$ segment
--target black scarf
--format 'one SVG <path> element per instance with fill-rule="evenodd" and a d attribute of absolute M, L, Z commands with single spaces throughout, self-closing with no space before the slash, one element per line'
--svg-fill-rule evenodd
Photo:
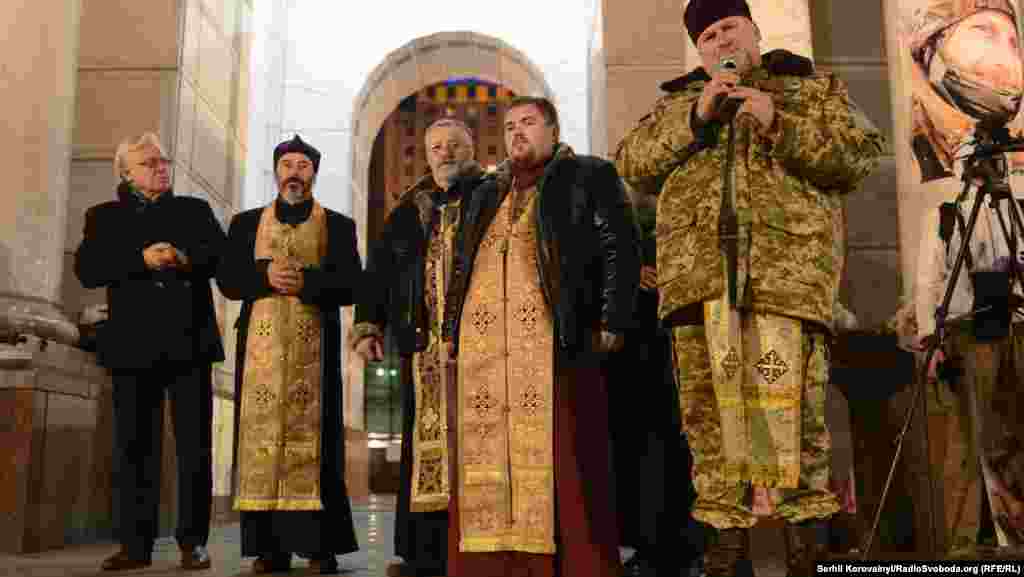
<path fill-rule="evenodd" d="M 275 214 L 277 219 L 282 223 L 293 226 L 297 226 L 303 223 L 310 217 L 313 206 L 313 199 L 311 198 L 293 205 L 283 201 L 278 197 L 275 201 Z"/>

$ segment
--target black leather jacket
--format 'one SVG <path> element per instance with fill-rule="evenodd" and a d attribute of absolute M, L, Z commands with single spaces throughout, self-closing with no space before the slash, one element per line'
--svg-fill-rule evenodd
<path fill-rule="evenodd" d="M 560 158 L 557 154 L 549 163 L 538 185 L 537 233 L 538 243 L 538 272 L 548 305 L 552 308 L 559 348 L 571 357 L 592 352 L 595 329 L 623 333 L 632 327 L 635 296 L 639 282 L 638 242 L 631 212 L 626 205 L 624 189 L 613 165 L 599 158 L 581 155 Z M 507 172 L 500 170 L 462 198 L 460 226 L 455 239 L 453 270 L 446 301 L 444 339 L 457 345 L 462 311 L 479 244 L 510 188 L 511 179 Z"/>

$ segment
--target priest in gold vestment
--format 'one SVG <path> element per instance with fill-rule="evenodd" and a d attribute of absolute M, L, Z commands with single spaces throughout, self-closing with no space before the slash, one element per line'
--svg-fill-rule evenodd
<path fill-rule="evenodd" d="M 395 525 L 395 552 L 404 562 L 388 567 L 388 577 L 433 577 L 445 574 L 448 522 L 448 490 L 447 447 L 444 420 L 447 411 L 446 380 L 451 378 L 442 357 L 441 336 L 445 290 L 450 268 L 453 236 L 456 229 L 461 190 L 479 181 L 480 167 L 474 160 L 473 136 L 468 126 L 458 119 L 443 116 L 428 127 L 425 136 L 430 173 L 411 186 L 388 216 L 381 234 L 369 251 L 366 270 L 367 298 L 356 307 L 352 341 L 357 353 L 370 362 L 384 359 L 385 331 L 390 331 L 391 340 L 401 358 L 402 390 L 402 439 L 399 488 Z"/>
<path fill-rule="evenodd" d="M 342 408 L 340 307 L 353 304 L 362 274 L 353 220 L 321 206 L 311 195 L 320 163 L 320 153 L 297 136 L 274 149 L 274 163 L 279 195 L 270 205 L 236 214 L 230 225 L 227 250 L 216 279 L 224 296 L 241 302 L 236 353 L 235 508 L 241 511 L 242 557 L 258 557 L 252 566 L 256 574 L 289 569 L 293 553 L 306 557 L 315 573 L 337 573 L 336 556 L 358 550 L 344 476 L 344 446 Z"/>
<path fill-rule="evenodd" d="M 604 160 L 575 154 L 559 140 L 558 113 L 547 98 L 519 97 L 510 102 L 504 121 L 507 162 L 463 200 L 445 316 L 445 337 L 457 366 L 455 382 L 449 385 L 450 515 L 448 577 L 557 576 L 618 577 L 621 570 L 610 483 L 607 393 L 600 366 L 607 353 L 622 347 L 622 335 L 631 325 L 639 274 L 636 232 L 615 167 Z"/>

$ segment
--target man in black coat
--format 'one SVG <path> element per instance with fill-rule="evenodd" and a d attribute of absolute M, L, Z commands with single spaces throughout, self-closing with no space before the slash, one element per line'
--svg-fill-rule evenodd
<path fill-rule="evenodd" d="M 85 288 L 107 288 L 109 318 L 98 335 L 98 362 L 112 371 L 115 437 L 114 484 L 121 550 L 102 564 L 105 570 L 135 569 L 150 565 L 154 540 L 157 536 L 163 420 L 162 402 L 165 394 L 170 397 L 176 445 L 179 490 L 177 539 L 184 569 L 203 569 L 211 566 L 206 547 L 210 526 L 212 487 L 212 363 L 225 359 L 214 311 L 210 281 L 214 274 L 225 235 L 206 200 L 174 196 L 170 184 L 170 164 L 155 134 L 147 134 L 137 141 L 126 141 L 117 150 L 114 172 L 121 181 L 117 189 L 118 199 L 92 207 L 86 214 L 84 237 L 75 255 L 75 273 Z"/>
<path fill-rule="evenodd" d="M 344 475 L 344 451 L 341 360 L 340 307 L 353 304 L 362 275 L 353 219 L 320 206 L 312 192 L 322 155 L 298 136 L 277 146 L 274 151 L 275 175 L 280 195 L 269 205 L 237 214 L 229 225 L 228 244 L 216 280 L 225 297 L 242 302 L 238 325 L 236 372 L 235 507 L 241 511 L 242 557 L 258 557 L 252 566 L 258 574 L 289 569 L 293 552 L 307 558 L 313 571 L 326 574 L 339 571 L 336 556 L 358 550 Z"/>

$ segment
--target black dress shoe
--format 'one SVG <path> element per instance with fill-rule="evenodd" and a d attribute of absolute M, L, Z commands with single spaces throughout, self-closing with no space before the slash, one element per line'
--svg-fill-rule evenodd
<path fill-rule="evenodd" d="M 652 577 L 654 574 L 654 568 L 648 560 L 643 557 L 638 553 L 634 553 L 623 565 L 623 570 L 622 577 Z"/>
<path fill-rule="evenodd" d="M 325 556 L 318 556 L 309 560 L 309 568 L 315 573 L 322 574 L 337 574 L 339 571 L 339 565 L 335 556 L 333 555 L 329 555 Z"/>
<path fill-rule="evenodd" d="M 253 573 L 262 574 L 280 572 L 288 572 L 291 568 L 291 554 L 269 554 L 267 555 L 261 555 L 253 562 L 252 567 Z"/>
<path fill-rule="evenodd" d="M 206 547 L 202 546 L 195 546 L 193 547 L 181 547 L 181 568 L 185 570 L 203 570 L 211 568 L 212 562 Z"/>
<path fill-rule="evenodd" d="M 147 557 L 142 558 L 131 556 L 128 551 L 122 548 L 119 552 L 111 556 L 104 560 L 101 566 L 104 571 L 110 571 L 133 570 L 148 567 L 152 564 L 151 558 Z"/>

